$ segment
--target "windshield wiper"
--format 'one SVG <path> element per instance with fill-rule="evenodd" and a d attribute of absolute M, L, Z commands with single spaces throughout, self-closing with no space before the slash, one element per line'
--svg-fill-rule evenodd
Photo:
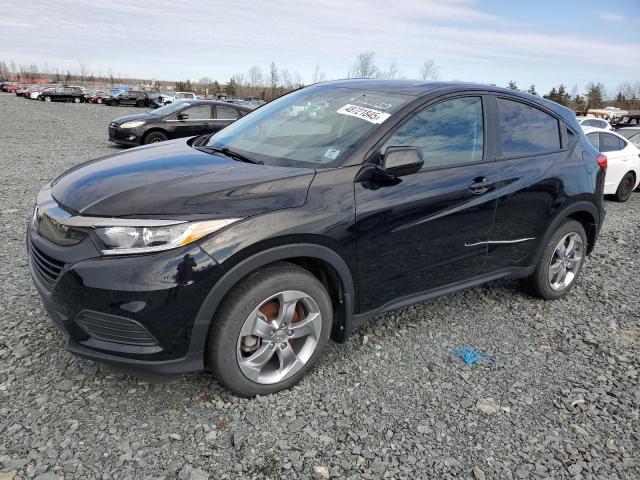
<path fill-rule="evenodd" d="M 253 159 L 246 156 L 242 154 L 232 150 L 227 147 L 195 147 L 201 150 L 209 152 L 217 152 L 221 153 L 226 156 L 230 157 L 238 161 L 254 164 L 264 165 L 263 161 Z"/>
<path fill-rule="evenodd" d="M 194 140 L 193 145 L 194 147 L 198 147 L 202 146 L 206 144 L 213 134 L 214 133 L 208 133 L 210 134 L 205 134 L 198 137 Z"/>

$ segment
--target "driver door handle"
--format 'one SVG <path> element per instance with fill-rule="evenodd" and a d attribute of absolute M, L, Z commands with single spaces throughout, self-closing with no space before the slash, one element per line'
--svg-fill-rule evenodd
<path fill-rule="evenodd" d="M 468 187 L 471 193 L 478 195 L 483 194 L 490 190 L 490 189 L 497 184 L 496 180 L 485 177 L 477 177 Z"/>

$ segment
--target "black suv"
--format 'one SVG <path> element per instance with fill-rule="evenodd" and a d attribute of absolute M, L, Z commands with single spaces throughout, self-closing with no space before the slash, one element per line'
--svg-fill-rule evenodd
<path fill-rule="evenodd" d="M 132 90 L 130 91 L 123 91 L 116 94 L 102 97 L 102 103 L 111 106 L 119 106 L 121 105 L 126 106 L 149 107 L 150 105 L 149 98 L 146 92 Z"/>
<path fill-rule="evenodd" d="M 189 100 L 187 101 L 178 101 L 148 112 L 124 116 L 115 119 L 108 125 L 109 140 L 119 145 L 132 146 L 161 142 L 170 139 L 215 133 L 253 110 L 248 107 L 231 105 L 221 102 L 202 100 Z"/>
<path fill-rule="evenodd" d="M 40 100 L 47 102 L 68 102 L 81 103 L 85 101 L 83 89 L 81 87 L 65 86 L 60 86 L 43 91 L 39 97 Z"/>
<path fill-rule="evenodd" d="M 603 191 L 606 161 L 587 140 L 570 109 L 525 93 L 474 84 L 370 80 L 348 80 L 315 85 L 292 92 L 250 113 L 214 135 L 148 145 L 76 166 L 42 189 L 28 231 L 29 266 L 35 284 L 53 321 L 68 335 L 68 349 L 75 354 L 128 369 L 172 375 L 209 368 L 230 390 L 245 396 L 274 392 L 295 384 L 318 359 L 330 337 L 342 342 L 357 328 L 379 313 L 503 277 L 520 277 L 535 296 L 554 300 L 569 293 L 594 245 L 604 216 Z"/>

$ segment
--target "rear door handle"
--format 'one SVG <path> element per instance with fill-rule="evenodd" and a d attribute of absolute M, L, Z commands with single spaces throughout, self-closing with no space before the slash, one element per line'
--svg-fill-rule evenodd
<path fill-rule="evenodd" d="M 483 194 L 490 190 L 490 188 L 496 185 L 497 181 L 492 179 L 488 179 L 487 177 L 477 177 L 472 184 L 468 187 L 471 193 L 478 195 Z"/>

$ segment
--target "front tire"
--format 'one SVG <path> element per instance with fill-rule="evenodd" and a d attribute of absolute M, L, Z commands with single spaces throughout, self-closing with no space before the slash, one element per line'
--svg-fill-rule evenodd
<path fill-rule="evenodd" d="M 616 192 L 615 197 L 618 202 L 626 202 L 631 196 L 635 182 L 634 174 L 628 171 L 622 179 L 618 187 Z"/>
<path fill-rule="evenodd" d="M 162 132 L 158 131 L 154 131 L 146 135 L 145 136 L 143 140 L 143 144 L 159 143 L 160 142 L 166 141 L 168 139 L 167 135 Z"/>
<path fill-rule="evenodd" d="M 319 359 L 329 338 L 333 319 L 331 299 L 323 284 L 307 271 L 293 264 L 282 262 L 254 272 L 233 288 L 224 300 L 216 314 L 210 330 L 206 359 L 209 368 L 220 382 L 234 393 L 246 397 L 269 394 L 289 388 L 298 383 Z"/>
<path fill-rule="evenodd" d="M 571 290 L 581 271 L 586 256 L 587 242 L 586 233 L 581 223 L 568 219 L 558 227 L 547 243 L 534 273 L 525 282 L 532 294 L 544 299 L 551 300 L 563 297 Z"/>
<path fill-rule="evenodd" d="M 81 99 L 78 97 L 74 97 L 73 101 L 75 101 L 73 102 L 77 104 L 81 103 Z"/>
<path fill-rule="evenodd" d="M 50 96 L 46 96 L 44 99 L 45 102 L 51 102 L 51 98 Z"/>

